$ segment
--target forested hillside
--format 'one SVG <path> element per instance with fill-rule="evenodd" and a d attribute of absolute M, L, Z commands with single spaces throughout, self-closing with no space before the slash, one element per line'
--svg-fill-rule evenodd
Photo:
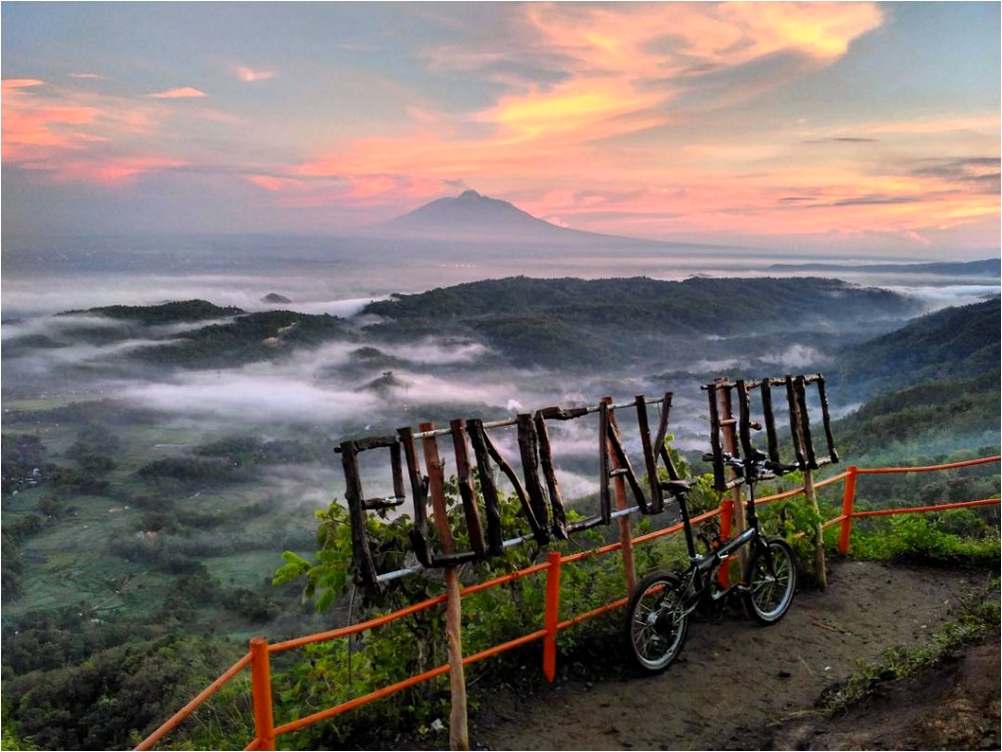
<path fill-rule="evenodd" d="M 918 318 L 898 330 L 864 343 L 846 348 L 839 355 L 836 366 L 837 372 L 842 379 L 869 393 L 946 378 L 966 379 L 1000 367 L 999 333 L 1002 322 L 998 297 L 973 305 L 949 308 Z"/>
<path fill-rule="evenodd" d="M 835 424 L 843 454 L 853 461 L 871 463 L 939 459 L 959 449 L 987 448 L 990 453 L 998 451 L 1000 395 L 1000 302 L 997 298 L 973 305 L 949 308 L 914 320 L 897 331 L 845 349 L 836 362 L 835 376 L 842 392 L 871 396 L 861 408 Z"/>
<path fill-rule="evenodd" d="M 895 319 L 902 319 L 919 311 L 917 301 L 880 288 L 862 288 L 837 280 L 818 278 L 785 279 L 773 278 L 740 279 L 692 278 L 677 283 L 641 277 L 591 280 L 516 277 L 457 285 L 370 304 L 364 312 L 385 317 L 387 322 L 370 328 L 375 334 L 394 340 L 423 335 L 430 329 L 478 335 L 516 365 L 574 366 L 593 367 L 628 359 L 662 357 L 662 362 L 697 356 L 700 349 L 682 345 L 670 354 L 657 350 L 658 342 L 713 338 L 813 331 L 833 331 L 852 325 L 862 333 Z"/>

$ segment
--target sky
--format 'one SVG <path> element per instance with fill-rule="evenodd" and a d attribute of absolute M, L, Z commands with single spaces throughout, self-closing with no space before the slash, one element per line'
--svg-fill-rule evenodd
<path fill-rule="evenodd" d="M 2 182 L 4 235 L 204 232 L 347 233 L 468 188 L 503 199 L 553 223 L 585 230 L 646 238 L 804 251 L 935 257 L 997 255 L 999 246 L 1000 12 L 999 3 L 857 3 L 748 3 L 584 4 L 4 3 L 2 7 Z"/>

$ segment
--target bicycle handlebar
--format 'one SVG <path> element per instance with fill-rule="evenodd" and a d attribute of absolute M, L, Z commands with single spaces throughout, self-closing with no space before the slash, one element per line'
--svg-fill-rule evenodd
<path fill-rule="evenodd" d="M 770 460 L 758 453 L 751 458 L 752 463 L 759 462 L 766 469 L 778 475 L 783 475 L 800 469 L 799 465 L 793 464 L 787 464 Z M 739 469 L 743 469 L 746 465 L 746 460 L 734 456 L 726 452 L 722 452 L 721 457 L 724 463 Z M 704 453 L 702 457 L 703 461 L 708 462 L 714 462 L 716 457 L 711 453 Z"/>

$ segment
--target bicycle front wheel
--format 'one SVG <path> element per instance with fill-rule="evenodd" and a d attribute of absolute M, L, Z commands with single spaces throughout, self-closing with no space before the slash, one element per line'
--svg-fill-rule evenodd
<path fill-rule="evenodd" d="M 797 572 L 792 549 L 785 541 L 777 539 L 768 539 L 762 546 L 756 547 L 749 563 L 748 590 L 745 597 L 748 608 L 756 620 L 766 625 L 775 623 L 783 617 L 791 604 L 796 590 Z"/>
<path fill-rule="evenodd" d="M 655 572 L 642 580 L 634 589 L 628 606 L 626 628 L 626 634 L 631 654 L 640 668 L 645 672 L 658 673 L 667 668 L 681 650 L 687 633 L 688 615 L 684 606 L 684 594 L 680 578 L 674 574 L 663 572 Z"/>

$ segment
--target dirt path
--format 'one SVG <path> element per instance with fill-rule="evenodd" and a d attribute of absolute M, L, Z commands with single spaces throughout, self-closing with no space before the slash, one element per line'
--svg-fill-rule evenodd
<path fill-rule="evenodd" d="M 889 646 L 917 644 L 948 620 L 962 590 L 985 581 L 984 575 L 886 565 L 869 562 L 847 562 L 834 567 L 828 592 L 800 592 L 787 616 L 778 624 L 764 629 L 750 621 L 727 618 L 719 623 L 694 622 L 682 654 L 670 670 L 656 677 L 628 677 L 589 682 L 561 679 L 530 697 L 498 695 L 471 720 L 471 738 L 477 747 L 493 749 L 752 749 L 762 744 L 761 729 L 792 711 L 810 705 L 823 689 L 853 673 L 859 662 L 875 659 Z"/>
<path fill-rule="evenodd" d="M 987 643 L 970 647 L 962 653 L 906 679 L 892 682 L 880 687 L 863 702 L 850 707 L 844 714 L 831 720 L 815 717 L 787 721 L 762 742 L 764 747 L 782 750 L 816 749 L 821 750 L 857 749 L 999 749 L 999 674 L 1000 652 L 999 635 L 995 634 Z"/>

